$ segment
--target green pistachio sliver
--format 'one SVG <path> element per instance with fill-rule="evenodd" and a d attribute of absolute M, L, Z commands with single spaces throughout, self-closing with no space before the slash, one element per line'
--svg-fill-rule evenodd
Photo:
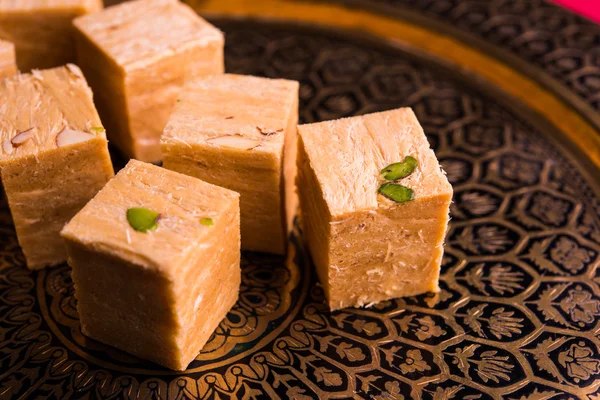
<path fill-rule="evenodd" d="M 416 168 L 418 164 L 417 160 L 411 156 L 407 156 L 402 162 L 394 163 L 389 165 L 380 171 L 384 179 L 389 180 L 395 180 L 403 178 L 409 176 Z"/>
<path fill-rule="evenodd" d="M 90 129 L 95 132 L 97 133 L 105 131 L 105 128 L 101 126 L 94 126 L 96 127 L 91 127 Z"/>
<path fill-rule="evenodd" d="M 379 187 L 378 192 L 387 198 L 399 203 L 410 201 L 414 199 L 414 191 L 407 187 L 402 185 L 391 183 L 384 183 Z"/>
<path fill-rule="evenodd" d="M 213 226 L 214 224 L 214 222 L 212 218 L 205 217 L 200 219 L 200 224 L 201 224 L 205 226 Z"/>
<path fill-rule="evenodd" d="M 145 208 L 137 207 L 135 208 L 129 208 L 126 213 L 127 219 L 130 225 L 133 229 L 137 231 L 144 232 L 155 229 L 157 226 L 158 219 L 160 218 L 160 214 L 158 212 Z"/>

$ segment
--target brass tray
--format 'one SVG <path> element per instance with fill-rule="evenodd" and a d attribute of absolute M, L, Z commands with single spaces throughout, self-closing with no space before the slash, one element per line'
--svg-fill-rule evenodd
<path fill-rule="evenodd" d="M 405 106 L 413 107 L 455 189 L 451 226 L 448 234 L 439 294 L 387 301 L 368 308 L 328 312 L 298 229 L 287 258 L 250 253 L 243 254 L 243 281 L 239 301 L 186 372 L 173 372 L 85 338 L 80 332 L 69 268 L 65 265 L 37 272 L 26 270 L 7 209 L 0 212 L 0 399 L 219 399 L 232 398 L 501 399 L 600 399 L 600 149 L 598 43 L 596 26 L 539 1 L 493 0 L 465 8 L 458 0 L 311 2 L 275 0 L 234 1 L 188 1 L 227 34 L 226 63 L 230 72 L 301 80 L 301 121 L 310 122 Z M 544 31 L 553 33 L 547 57 L 529 56 L 528 49 L 537 49 Z"/>

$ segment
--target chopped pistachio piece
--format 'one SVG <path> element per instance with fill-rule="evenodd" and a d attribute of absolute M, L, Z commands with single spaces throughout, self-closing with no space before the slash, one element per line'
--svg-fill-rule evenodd
<path fill-rule="evenodd" d="M 211 218 L 205 217 L 207 218 L 202 218 L 200 219 L 200 223 L 205 226 L 213 226 L 214 224 L 214 222 L 212 218 Z"/>
<path fill-rule="evenodd" d="M 414 199 L 414 191 L 407 187 L 402 185 L 391 183 L 384 183 L 379 187 L 378 192 L 384 196 L 398 203 L 410 201 Z"/>
<path fill-rule="evenodd" d="M 416 168 L 418 164 L 417 160 L 411 156 L 407 156 L 402 162 L 394 163 L 389 165 L 382 170 L 381 173 L 384 179 L 389 180 L 395 180 L 403 178 L 409 176 Z"/>
<path fill-rule="evenodd" d="M 105 131 L 105 128 L 101 126 L 94 126 L 96 127 L 91 127 L 90 129 L 95 132 L 97 133 Z"/>
<path fill-rule="evenodd" d="M 127 219 L 131 227 L 137 231 L 144 232 L 155 229 L 157 227 L 157 223 L 160 216 L 159 212 L 145 208 L 129 208 L 127 211 Z"/>

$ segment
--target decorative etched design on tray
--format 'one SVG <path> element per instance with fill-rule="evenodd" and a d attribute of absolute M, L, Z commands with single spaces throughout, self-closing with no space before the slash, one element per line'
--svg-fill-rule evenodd
<path fill-rule="evenodd" d="M 383 6 L 384 10 L 395 10 L 401 13 L 405 10 L 412 10 L 441 21 L 509 51 L 529 63 L 539 67 L 570 89 L 598 111 L 600 108 L 600 26 L 548 2 L 544 0 L 490 0 L 465 2 L 461 0 L 333 0 L 342 3 L 348 3 L 369 9 L 374 6 Z"/>
<path fill-rule="evenodd" d="M 489 303 L 484 303 L 470 302 L 467 306 L 456 311 L 455 315 L 457 322 L 461 323 L 465 331 L 471 330 L 476 335 L 482 338 L 504 342 L 514 341 L 523 337 L 533 329 L 532 325 L 528 323 L 526 315 L 518 309 L 509 305 L 504 305 Z"/>
<path fill-rule="evenodd" d="M 594 398 L 600 379 L 600 334 L 597 327 L 600 316 L 600 220 L 600 201 L 573 162 L 539 131 L 474 87 L 466 88 L 394 49 L 301 28 L 230 21 L 216 21 L 227 34 L 227 70 L 235 72 L 301 80 L 301 120 L 306 122 L 403 106 L 413 106 L 456 191 L 444 258 L 439 293 L 381 302 L 367 309 L 346 309 L 331 313 L 325 307 L 323 292 L 309 268 L 309 259 L 300 246 L 292 264 L 272 256 L 245 255 L 242 298 L 211 339 L 209 346 L 186 372 L 170 372 L 83 337 L 79 332 L 73 291 L 66 265 L 40 272 L 27 271 L 6 211 L 0 213 L 0 389 L 5 397 L 188 399 L 229 398 L 273 398 L 460 399 L 537 399 Z M 402 95 L 389 87 L 403 88 Z"/>
<path fill-rule="evenodd" d="M 533 278 L 523 269 L 519 265 L 503 261 L 489 261 L 491 262 L 473 263 L 468 263 L 455 277 L 456 281 L 467 286 L 472 293 L 485 296 L 504 297 L 512 297 L 521 293 L 533 282 Z"/>
<path fill-rule="evenodd" d="M 187 369 L 192 370 L 225 357 L 252 349 L 253 345 L 265 336 L 273 335 L 277 329 L 270 328 L 270 324 L 280 322 L 293 313 L 301 294 L 298 289 L 301 278 L 300 264 L 295 259 L 295 247 L 291 246 L 287 262 L 284 257 L 249 253 L 245 254 L 241 261 L 242 271 L 242 282 L 238 302 L 217 328 L 194 362 Z M 125 363 L 127 367 L 146 368 L 141 360 L 87 338 L 80 331 L 73 286 L 69 267 L 65 265 L 38 273 L 39 286 L 43 287 L 46 295 L 41 303 L 44 310 L 48 310 L 48 317 L 55 323 L 54 333 L 61 338 L 67 347 L 79 347 L 97 358 L 97 362 L 102 364 L 102 358 L 113 361 L 105 366 L 117 369 Z M 158 366 L 152 366 L 149 370 L 163 370 Z"/>

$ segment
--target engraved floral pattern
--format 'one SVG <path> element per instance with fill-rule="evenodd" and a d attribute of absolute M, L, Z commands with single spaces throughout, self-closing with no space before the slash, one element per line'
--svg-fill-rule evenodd
<path fill-rule="evenodd" d="M 490 315 L 486 315 L 485 311 L 489 304 L 481 304 L 467 310 L 465 316 L 465 321 L 468 326 L 481 337 L 488 338 L 483 329 L 484 325 L 493 336 L 498 339 L 506 338 L 507 339 L 520 334 L 523 328 L 523 318 L 514 317 L 515 312 L 506 310 L 502 307 L 495 308 Z"/>
<path fill-rule="evenodd" d="M 448 179 L 451 184 L 456 185 L 466 182 L 471 176 L 473 167 L 469 161 L 461 159 L 455 158 L 443 158 L 439 160 L 442 167 L 446 173 Z"/>
<path fill-rule="evenodd" d="M 505 252 L 515 245 L 515 241 L 517 234 L 510 228 L 495 224 L 491 225 L 466 226 L 459 233 L 458 231 L 450 236 L 451 241 L 468 253 L 476 255 L 489 254 L 493 255 Z"/>
<path fill-rule="evenodd" d="M 477 290 L 488 297 L 493 292 L 503 296 L 509 296 L 519 292 L 525 288 L 523 284 L 526 282 L 525 274 L 511 265 L 502 263 L 496 263 L 489 267 L 484 263 L 480 263 L 468 270 L 460 280 L 464 280 L 466 284 Z"/>
<path fill-rule="evenodd" d="M 581 216 L 579 220 L 578 231 L 584 236 L 596 242 L 596 243 L 600 243 L 600 229 L 594 220 L 594 216 L 589 212 L 584 212 Z"/>
<path fill-rule="evenodd" d="M 567 221 L 571 207 L 570 203 L 564 200 L 552 196 L 545 193 L 536 193 L 533 197 L 531 202 L 530 211 L 531 215 L 539 220 L 552 226 L 563 226 Z"/>
<path fill-rule="evenodd" d="M 585 265 L 591 261 L 591 257 L 587 250 L 580 247 L 578 245 L 575 241 L 563 236 L 559 240 L 550 252 L 551 260 L 558 264 L 563 265 L 572 272 L 576 272 L 582 269 Z"/>
<path fill-rule="evenodd" d="M 600 316 L 600 302 L 589 289 L 581 285 L 571 285 L 564 283 L 565 284 L 548 285 L 541 291 L 538 298 L 527 302 L 533 307 L 535 304 L 535 310 L 541 313 L 543 321 L 560 326 L 569 327 L 573 329 L 581 329 L 589 327 L 597 321 L 597 317 Z"/>
<path fill-rule="evenodd" d="M 565 337 L 559 337 L 555 338 L 546 334 L 541 337 L 539 343 L 533 346 L 521 350 L 528 357 L 532 358 L 532 365 L 539 369 L 540 375 L 545 373 L 550 378 L 557 382 L 571 384 L 577 384 L 583 381 L 588 381 L 600 375 L 600 356 L 591 343 L 584 339 L 580 339 Z"/>
<path fill-rule="evenodd" d="M 584 342 L 570 344 L 569 350 L 559 353 L 558 358 L 559 364 L 567 369 L 567 374 L 571 377 L 578 380 L 587 380 L 591 377 L 600 374 L 600 360 L 596 358 L 593 352 L 585 346 Z"/>
<path fill-rule="evenodd" d="M 400 366 L 402 373 L 408 373 L 418 371 L 424 371 L 430 369 L 429 365 L 423 360 L 420 350 L 410 350 L 407 352 L 407 356 L 403 363 Z"/>
<path fill-rule="evenodd" d="M 471 372 L 475 373 L 483 382 L 492 381 L 496 383 L 509 380 L 509 374 L 514 366 L 509 360 L 509 356 L 505 356 L 499 355 L 497 350 L 488 350 L 476 355 L 476 352 L 481 346 L 477 344 L 471 344 L 464 347 L 455 349 L 454 353 L 451 354 L 452 358 L 452 363 L 458 367 L 465 377 L 471 377 Z"/>
<path fill-rule="evenodd" d="M 490 215 L 498 211 L 498 209 L 502 200 L 497 194 L 481 190 L 470 190 L 460 193 L 455 193 L 455 197 L 461 200 L 453 204 L 451 211 L 451 215 L 455 218 L 465 219 L 471 216 L 481 217 Z"/>
<path fill-rule="evenodd" d="M 433 320 L 431 316 L 418 317 L 416 314 L 409 314 L 396 320 L 401 332 L 408 333 L 413 333 L 419 340 L 423 341 L 432 338 L 437 338 L 447 334 L 447 331 L 443 329 Z"/>
<path fill-rule="evenodd" d="M 532 161 L 513 155 L 505 155 L 498 158 L 497 163 L 493 163 L 489 165 L 487 180 L 508 187 L 519 187 L 537 184 L 543 167 L 543 162 Z"/>
<path fill-rule="evenodd" d="M 554 275 L 565 275 L 581 273 L 587 267 L 592 264 L 598 255 L 597 251 L 581 244 L 570 236 L 562 235 L 542 237 L 532 241 L 528 247 L 523 253 L 522 257 L 545 272 Z"/>
<path fill-rule="evenodd" d="M 569 296 L 565 300 L 561 301 L 560 306 L 564 311 L 569 313 L 573 322 L 582 322 L 588 324 L 593 323 L 600 314 L 600 301 L 596 299 L 593 299 L 591 293 L 582 290 L 580 286 L 573 290 L 569 290 Z"/>
<path fill-rule="evenodd" d="M 424 358 L 421 350 L 417 349 L 410 349 L 403 351 L 404 350 L 403 346 L 392 346 L 390 347 L 381 347 L 380 349 L 385 356 L 385 360 L 392 369 L 396 369 L 405 375 L 420 372 L 420 373 L 431 370 L 432 368 Z"/>
<path fill-rule="evenodd" d="M 374 400 L 404 400 L 405 398 L 400 392 L 399 382 L 387 382 L 385 385 L 385 391 L 380 394 L 373 397 Z"/>

